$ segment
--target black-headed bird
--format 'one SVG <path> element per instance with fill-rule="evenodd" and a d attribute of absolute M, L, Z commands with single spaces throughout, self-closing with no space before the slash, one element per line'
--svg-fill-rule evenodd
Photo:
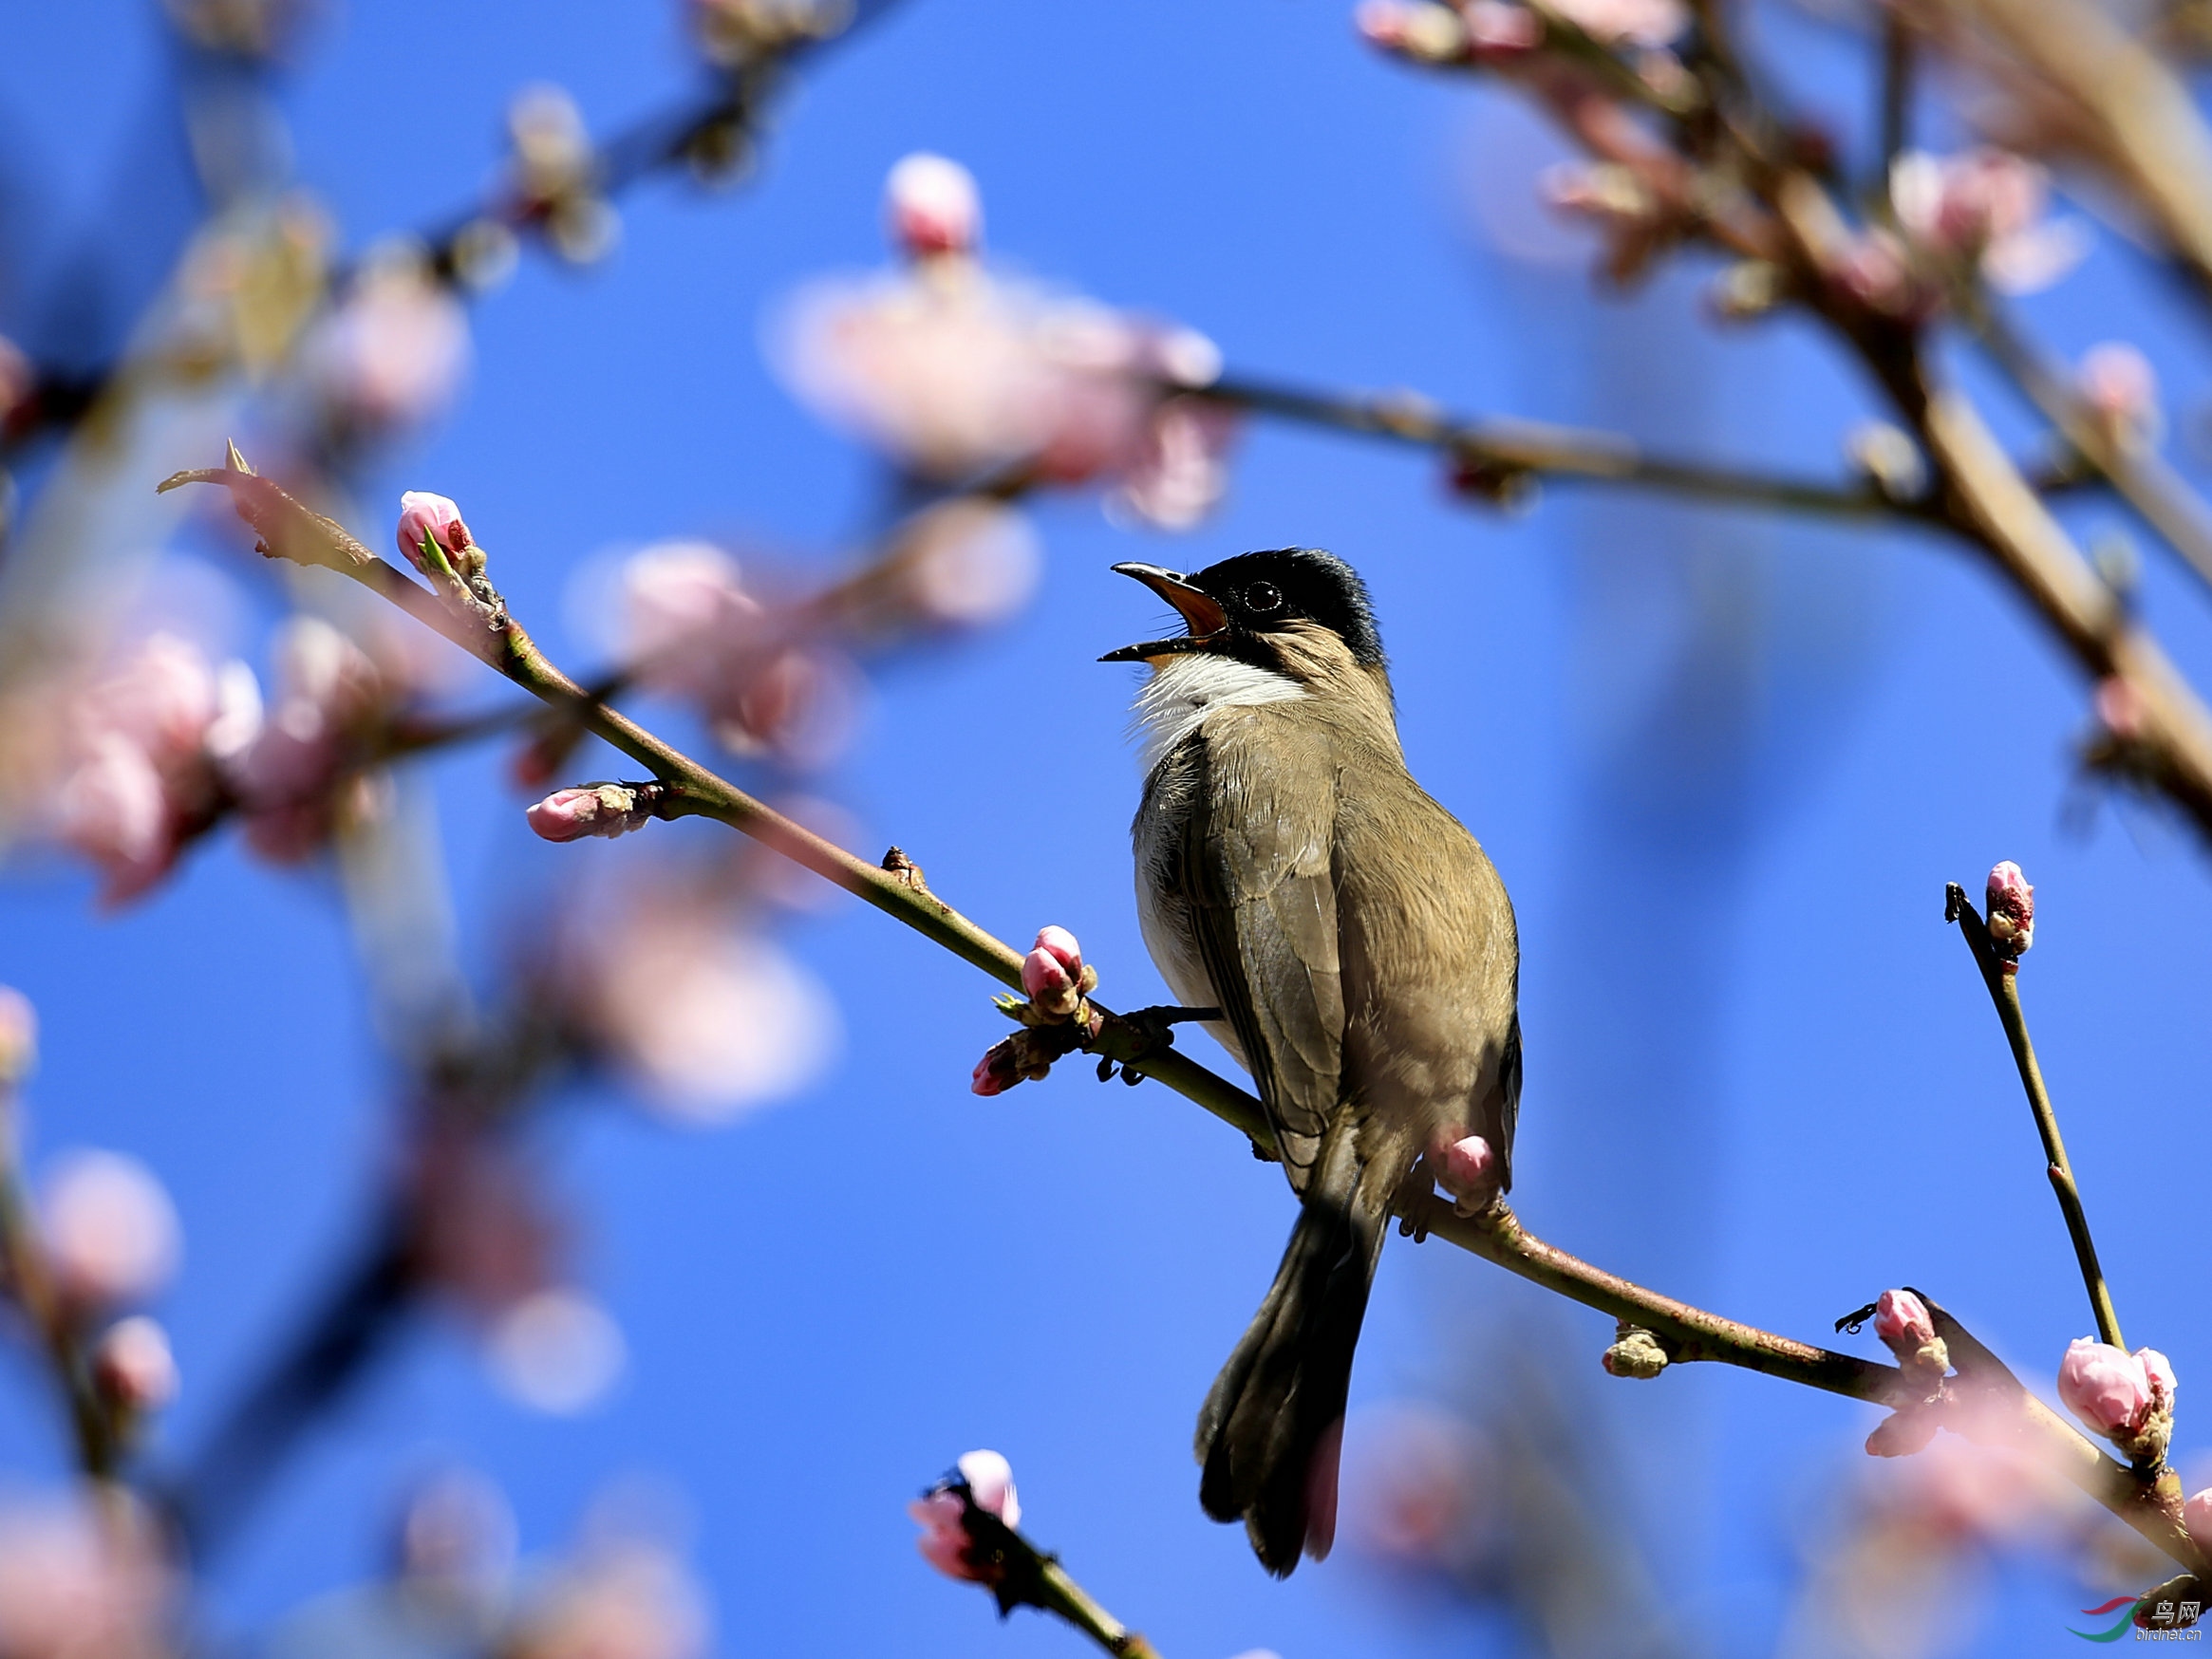
<path fill-rule="evenodd" d="M 1260 1561 L 1280 1576 L 1333 1542 L 1339 1450 L 1353 1355 L 1394 1201 L 1429 1155 L 1478 1135 L 1488 1144 L 1496 1193 L 1506 1190 L 1521 1081 L 1516 923 L 1502 882 L 1474 837 L 1416 784 L 1405 767 L 1381 642 L 1363 584 L 1348 565 L 1323 550 L 1289 549 L 1234 556 L 1187 577 L 1147 564 L 1115 565 L 1176 607 L 1188 631 L 1109 653 L 1102 662 L 1148 662 L 1153 672 L 1134 702 L 1146 777 L 1134 832 L 1139 917 L 1150 954 L 1181 1003 L 1218 1014 L 1206 1027 L 1252 1075 L 1301 1211 L 1270 1291 L 1206 1399 L 1196 1431 L 1203 1507 L 1216 1520 L 1243 1519 Z"/>

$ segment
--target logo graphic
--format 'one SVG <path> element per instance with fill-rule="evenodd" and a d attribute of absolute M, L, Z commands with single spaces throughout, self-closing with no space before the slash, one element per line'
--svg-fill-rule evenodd
<path fill-rule="evenodd" d="M 2162 1635 L 2169 1639 L 2197 1639 L 2202 1633 L 2192 1628 L 2203 1611 L 2201 1602 L 2162 1600 L 2152 1603 L 2154 1592 L 2138 1596 L 2118 1596 L 2096 1607 L 2081 1610 L 2084 1616 L 2098 1617 L 2118 1612 L 2118 1617 L 2108 1629 L 2083 1631 L 2068 1626 L 2070 1632 L 2085 1640 L 2097 1643 L 2115 1643 L 2128 1635 L 2140 1614 L 2146 1630 L 2153 1640 Z"/>

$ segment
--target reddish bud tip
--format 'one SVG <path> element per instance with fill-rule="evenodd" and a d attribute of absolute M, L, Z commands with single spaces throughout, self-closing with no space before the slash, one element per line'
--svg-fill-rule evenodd
<path fill-rule="evenodd" d="M 891 237 L 902 250 L 916 256 L 970 252 L 980 243 L 983 219 L 979 188 L 968 169 L 946 158 L 927 153 L 910 154 L 894 165 L 887 178 L 885 203 Z"/>
<path fill-rule="evenodd" d="M 450 556 L 460 553 L 474 544 L 454 500 L 429 492 L 403 492 L 397 535 L 400 550 L 417 569 L 428 571 L 423 562 L 422 544 L 427 538 Z"/>
<path fill-rule="evenodd" d="M 2015 960 L 2032 946 L 2034 910 L 2034 890 L 2017 865 L 2007 860 L 1994 867 L 1989 875 L 1985 892 L 1988 932 L 2000 957 Z"/>

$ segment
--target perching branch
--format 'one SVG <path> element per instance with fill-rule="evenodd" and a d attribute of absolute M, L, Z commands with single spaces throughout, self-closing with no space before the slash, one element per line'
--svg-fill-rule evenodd
<path fill-rule="evenodd" d="M 783 817 L 591 697 L 541 654 L 519 624 L 503 614 L 497 627 L 458 598 L 450 606 L 365 549 L 347 532 L 247 469 L 234 448 L 231 467 L 176 475 L 160 488 L 205 481 L 227 487 L 270 555 L 333 569 L 369 587 L 551 705 L 570 711 L 595 734 L 649 769 L 670 791 L 665 816 L 711 816 L 807 867 L 1013 988 L 1021 988 L 1022 956 L 930 894 L 909 861 L 895 852 L 880 867 L 869 864 Z M 1411 1231 L 1446 1240 L 1537 1284 L 1653 1333 L 1672 1359 L 1730 1364 L 1849 1397 L 1896 1406 L 1909 1404 L 1913 1393 L 1897 1369 L 1812 1347 L 1689 1306 L 1605 1272 L 1537 1240 L 1502 1205 L 1470 1219 L 1434 1195 L 1407 1194 L 1396 1207 Z M 2004 1430 L 2012 1440 L 2044 1454 L 2082 1489 L 2182 1564 L 2195 1570 L 2205 1565 L 2180 1522 L 2179 1493 L 2146 1487 L 2026 1392 Z M 1093 1004 L 1106 1017 L 1091 1051 L 1136 1067 L 1238 1128 L 1265 1158 L 1273 1154 L 1262 1103 L 1247 1090 L 1157 1042 L 1139 1026 Z"/>
<path fill-rule="evenodd" d="M 965 1505 L 963 1522 L 968 1537 L 970 1558 L 980 1566 L 1003 1615 L 1017 1605 L 1033 1607 L 1059 1617 L 1117 1659 L 1161 1659 L 1157 1650 L 1142 1635 L 1125 1627 L 1077 1584 L 1059 1560 L 961 1492 Z"/>
<path fill-rule="evenodd" d="M 1956 922 L 1979 969 L 2008 1039 L 2042 1144 L 2049 1177 L 2062 1211 L 2096 1321 L 2101 1342 L 2125 1351 L 2116 1313 L 2098 1258 L 2052 1104 L 2026 1027 L 2017 987 L 2016 963 L 1996 949 L 1986 925 L 1958 883 L 1946 887 L 1946 921 Z"/>

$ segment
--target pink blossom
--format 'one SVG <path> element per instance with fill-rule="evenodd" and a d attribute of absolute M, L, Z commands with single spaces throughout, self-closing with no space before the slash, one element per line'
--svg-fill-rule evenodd
<path fill-rule="evenodd" d="M 592 836 L 612 838 L 641 827 L 651 814 L 638 810 L 635 792 L 618 784 L 564 788 L 527 809 L 526 818 L 533 831 L 549 842 L 563 843 Z"/>
<path fill-rule="evenodd" d="M 1023 990 L 1031 998 L 1051 997 L 1072 991 L 1074 982 L 1055 955 L 1040 947 L 1032 951 L 1024 960 L 1022 976 Z"/>
<path fill-rule="evenodd" d="M 444 286 L 432 278 L 418 249 L 409 248 L 372 259 L 330 311 L 318 320 L 300 347 L 305 383 L 327 421 L 342 432 L 382 436 L 423 423 L 447 406 L 468 366 L 470 345 L 465 312 Z"/>
<path fill-rule="evenodd" d="M 2139 1434 L 2156 1410 L 2170 1403 L 2175 1387 L 2172 1370 L 2163 1355 L 2145 1348 L 2132 1355 L 2089 1336 L 2071 1342 L 2058 1372 L 2058 1391 L 2063 1404 L 2096 1433 L 2115 1438 Z"/>
<path fill-rule="evenodd" d="M 34 1006 L 24 994 L 12 987 L 0 985 L 0 1090 L 20 1082 L 34 1067 L 37 1050 L 37 1018 Z"/>
<path fill-rule="evenodd" d="M 161 774 L 143 750 L 120 734 L 105 734 L 63 783 L 56 800 L 56 831 L 63 842 L 100 867 L 106 877 L 105 899 L 113 904 L 135 896 L 153 885 L 169 868 L 177 851 L 170 804 Z"/>
<path fill-rule="evenodd" d="M 1902 154 L 1892 165 L 1889 194 L 1901 226 L 1917 242 L 1940 253 L 1975 261 L 1990 282 L 2003 291 L 2021 294 L 2046 287 L 2065 274 L 2087 252 L 2086 238 L 2078 226 L 2044 222 L 2049 201 L 2048 176 L 2042 168 L 2009 152 L 1986 146 L 1942 158 L 1920 151 Z"/>
<path fill-rule="evenodd" d="M 474 543 L 456 503 L 448 497 L 425 492 L 403 492 L 396 537 L 401 550 L 417 569 L 431 574 L 432 567 L 426 563 L 422 550 L 425 540 L 434 543 L 450 557 L 464 553 Z"/>
<path fill-rule="evenodd" d="M 1481 1135 L 1469 1135 L 1435 1148 L 1431 1155 L 1437 1182 L 1454 1200 L 1454 1208 L 1461 1215 L 1472 1215 L 1490 1202 L 1497 1192 L 1500 1179 L 1498 1160 L 1490 1144 Z"/>
<path fill-rule="evenodd" d="M 1924 1450 L 1934 1439 L 1940 1425 L 1935 1411 L 1922 1407 L 1907 1407 L 1886 1416 L 1868 1435 L 1864 1448 L 1871 1456 L 1889 1458 L 1909 1456 Z"/>
<path fill-rule="evenodd" d="M 91 1361 L 95 1380 L 105 1397 L 136 1412 L 159 1410 L 174 1400 L 178 1389 L 178 1370 L 166 1333 L 157 1321 L 141 1314 L 125 1317 L 103 1333 L 94 1349 Z"/>
<path fill-rule="evenodd" d="M 1239 430 L 1238 413 L 1226 405 L 1192 397 L 1173 397 L 1161 403 L 1153 413 L 1141 446 L 1131 461 L 1111 499 L 1155 528 L 1175 531 L 1191 530 L 1218 505 L 1228 490 L 1228 457 Z"/>
<path fill-rule="evenodd" d="M 1021 1509 L 1008 1461 L 1003 1455 L 989 1449 L 979 1449 L 963 1454 L 956 1462 L 959 1477 L 968 1484 L 971 1499 L 976 1506 L 993 1515 L 1010 1528 L 1019 1527 Z"/>
<path fill-rule="evenodd" d="M 913 153 L 895 163 L 887 179 L 885 203 L 892 241 L 907 252 L 919 256 L 972 252 L 982 239 L 982 206 L 976 181 L 967 169 L 945 158 L 928 153 Z"/>
<path fill-rule="evenodd" d="M 1999 956 L 2014 961 L 2032 946 L 2034 916 L 2034 891 L 2017 864 L 2004 860 L 1991 869 L 1985 890 L 1986 924 L 1993 945 Z"/>
<path fill-rule="evenodd" d="M 971 1073 L 971 1092 L 979 1096 L 989 1097 L 1001 1094 L 1023 1079 L 1011 1038 L 992 1046 L 977 1063 Z"/>
<path fill-rule="evenodd" d="M 1894 1351 L 1903 1354 L 1916 1352 L 1935 1339 L 1935 1329 L 1926 1306 L 1920 1297 L 1906 1290 L 1885 1290 L 1879 1299 L 1874 1320 L 1877 1336 Z"/>
<path fill-rule="evenodd" d="M 1460 7 L 1460 15 L 1476 56 L 1502 57 L 1533 51 L 1543 41 L 1543 22 L 1528 7 L 1500 0 L 1474 0 Z"/>
<path fill-rule="evenodd" d="M 43 1192 L 44 1237 L 51 1269 L 60 1287 L 71 1299 L 100 1307 L 141 1299 L 161 1289 L 173 1272 L 179 1250 L 179 1229 L 174 1206 L 157 1178 L 140 1161 L 113 1151 L 83 1150 L 62 1157 L 48 1175 Z"/>
<path fill-rule="evenodd" d="M 13 1503 L 0 1510 L 0 1653 L 10 1659 L 157 1659 L 172 1650 L 164 1631 L 175 1585 L 162 1562 L 157 1526 L 121 1492 L 113 1505 L 97 1512 L 78 1502 Z"/>
<path fill-rule="evenodd" d="M 2190 1538 L 2202 1550 L 2212 1551 L 2212 1489 L 2206 1489 L 2190 1496 L 2183 1505 L 2183 1516 L 2184 1526 Z"/>
<path fill-rule="evenodd" d="M 2157 373 L 2142 351 L 2126 342 L 2105 342 L 2087 351 L 2076 369 L 2076 383 L 2090 410 L 2113 437 L 2154 438 L 2159 415 Z"/>
<path fill-rule="evenodd" d="M 80 718 L 88 729 L 122 736 L 140 747 L 156 766 L 164 768 L 192 759 L 199 751 L 203 736 L 216 714 L 216 678 L 204 654 L 186 641 L 159 631 L 148 637 L 114 673 L 94 685 Z"/>
<path fill-rule="evenodd" d="M 554 1416 L 576 1415 L 604 1400 L 627 1369 L 628 1350 L 617 1322 L 595 1299 L 571 1287 L 540 1287 L 499 1312 L 487 1334 L 487 1352 L 494 1377 L 508 1394 L 531 1408 Z"/>
<path fill-rule="evenodd" d="M 1469 28 L 1456 9 L 1426 0 L 1362 0 L 1355 14 L 1355 27 L 1370 43 L 1419 62 L 1435 64 L 1455 62 L 1465 56 L 1470 41 Z"/>

